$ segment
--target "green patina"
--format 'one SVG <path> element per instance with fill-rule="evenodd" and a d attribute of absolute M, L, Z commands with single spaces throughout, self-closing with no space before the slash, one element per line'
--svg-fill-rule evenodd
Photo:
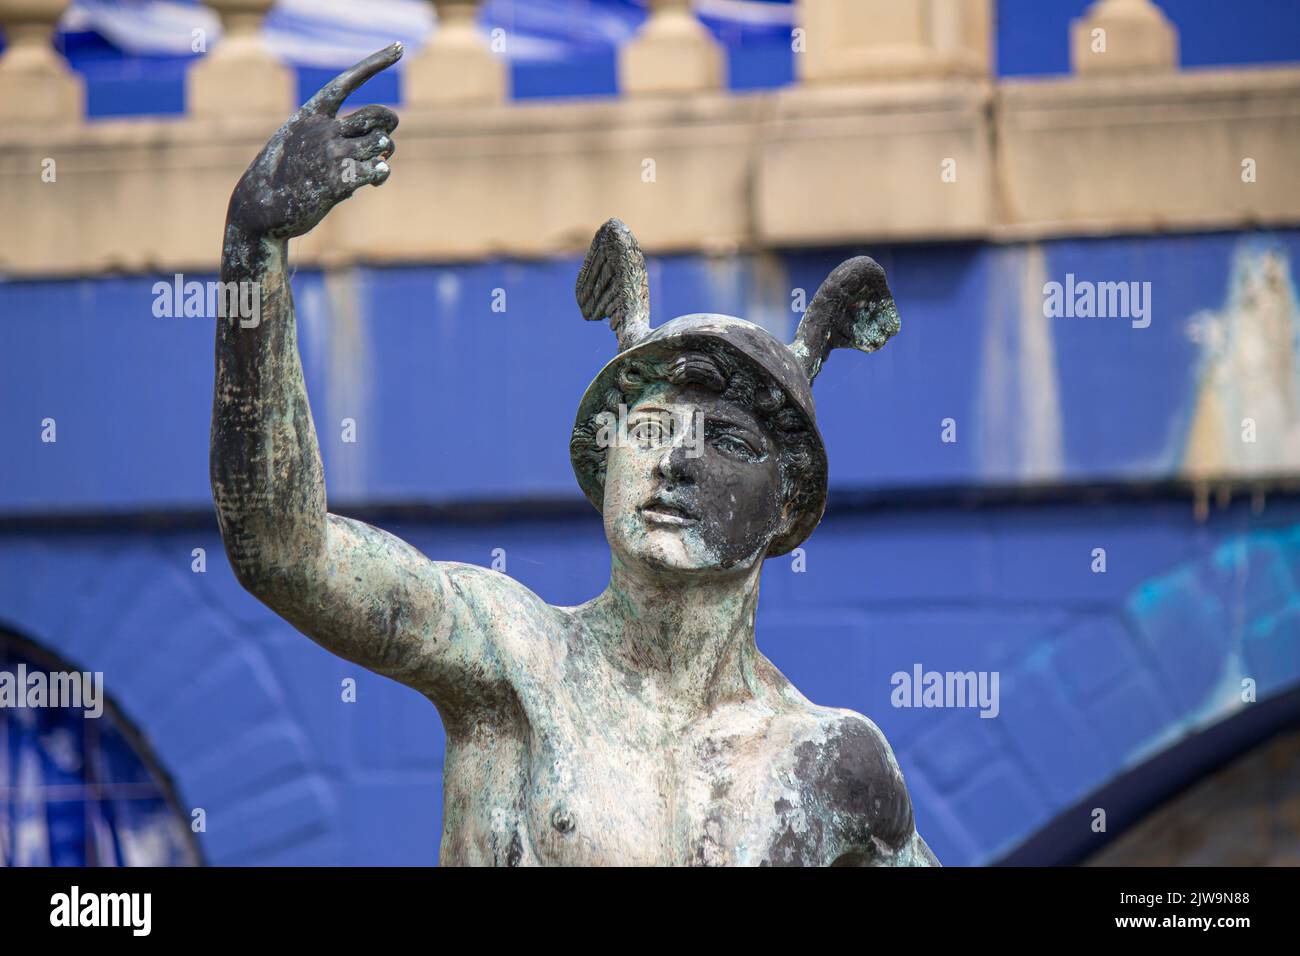
<path fill-rule="evenodd" d="M 916 832 L 906 787 L 889 745 L 873 723 L 858 713 L 813 705 L 759 652 L 753 639 L 761 570 L 766 557 L 787 552 L 811 535 L 826 504 L 826 459 L 810 388 L 830 349 L 876 350 L 899 328 L 882 269 L 868 258 L 850 260 L 833 271 L 814 298 L 790 347 L 741 318 L 686 315 L 651 330 L 646 265 L 632 232 L 614 219 L 598 230 L 578 279 L 577 302 L 586 320 L 609 320 L 620 349 L 581 400 L 570 449 L 579 485 L 602 515 L 611 550 L 611 574 L 604 591 L 580 607 L 552 607 L 513 579 L 482 567 L 432 560 L 385 531 L 328 512 L 321 463 L 297 347 L 292 293 L 285 269 L 288 239 L 304 234 L 359 187 L 385 181 L 397 116 L 379 106 L 336 118 L 345 96 L 402 55 L 398 45 L 373 55 L 326 87 L 276 133 L 235 188 L 227 224 L 221 278 L 261 284 L 262 320 L 254 329 L 218 322 L 211 464 L 213 492 L 228 556 L 243 586 L 331 652 L 421 691 L 438 707 L 447 731 L 442 859 L 447 864 L 844 865 L 935 865 L 937 861 Z M 613 443 L 595 422 L 610 411 L 628 423 Z M 687 422 L 691 442 L 673 440 L 671 421 Z"/>

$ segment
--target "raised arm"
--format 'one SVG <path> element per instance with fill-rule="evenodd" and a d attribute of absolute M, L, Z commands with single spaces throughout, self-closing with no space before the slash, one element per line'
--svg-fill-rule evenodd
<path fill-rule="evenodd" d="M 307 233 L 337 204 L 365 184 L 381 185 L 388 177 L 397 115 L 380 106 L 368 106 L 340 120 L 335 116 L 348 94 L 403 55 L 398 43 L 348 69 L 311 99 L 275 134 L 243 176 L 229 201 L 221 271 L 222 283 L 250 283 L 254 295 L 236 298 L 260 304 L 256 312 L 218 318 L 210 467 L 213 493 L 226 552 L 241 584 L 304 633 L 334 653 L 425 692 L 449 710 L 470 703 L 499 672 L 490 641 L 464 596 L 514 585 L 502 577 L 472 566 L 435 564 L 411 546 L 367 524 L 328 514 L 321 460 L 297 347 L 294 305 L 286 270 L 288 240 Z"/>

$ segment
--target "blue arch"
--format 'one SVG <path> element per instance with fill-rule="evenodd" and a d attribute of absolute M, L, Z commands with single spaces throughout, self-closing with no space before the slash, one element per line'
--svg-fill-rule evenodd
<path fill-rule="evenodd" d="M 201 857 L 168 775 L 138 731 L 122 713 L 96 675 L 69 664 L 28 639 L 0 627 L 0 670 L 8 686 L 0 716 L 0 866 L 183 866 L 201 863 Z M 59 690 L 75 690 L 72 699 L 64 699 Z"/>

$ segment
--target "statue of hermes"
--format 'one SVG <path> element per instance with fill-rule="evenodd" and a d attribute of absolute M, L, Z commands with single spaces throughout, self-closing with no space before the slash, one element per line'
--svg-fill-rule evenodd
<path fill-rule="evenodd" d="M 211 457 L 213 494 L 228 557 L 241 584 L 298 629 L 333 653 L 418 690 L 438 706 L 447 734 L 442 862 L 449 864 L 546 865 L 936 865 L 938 861 L 916 831 L 911 803 L 892 750 L 875 724 L 855 712 L 813 705 L 756 649 L 754 627 L 762 563 L 803 543 L 821 520 L 827 492 L 827 462 L 809 386 L 831 348 L 846 346 L 873 352 L 898 330 L 898 317 L 881 267 L 864 257 L 839 265 L 817 291 L 789 347 L 749 321 L 710 313 L 683 316 L 650 329 L 646 263 L 629 229 L 612 219 L 597 231 L 578 278 L 577 297 L 584 319 L 609 319 L 620 348 L 583 395 L 572 432 L 571 459 L 580 487 L 601 515 L 611 552 L 610 581 L 599 595 L 579 607 L 553 607 L 506 575 L 477 566 L 435 561 L 380 529 L 328 512 L 319 452 L 297 347 L 294 308 L 286 267 L 288 239 L 305 234 L 360 186 L 387 180 L 397 115 L 373 104 L 338 119 L 346 96 L 403 54 L 396 44 L 355 65 L 320 91 L 277 131 L 234 188 L 225 229 L 221 279 L 261 284 L 262 320 L 252 328 L 231 317 L 218 321 Z"/>

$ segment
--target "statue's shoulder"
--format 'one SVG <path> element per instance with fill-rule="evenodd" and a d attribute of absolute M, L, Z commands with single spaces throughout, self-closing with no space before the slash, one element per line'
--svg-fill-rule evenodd
<path fill-rule="evenodd" d="M 565 619 L 561 609 L 551 606 L 525 585 L 504 573 L 477 565 L 438 561 L 448 586 L 458 599 L 458 603 L 475 623 L 486 632 L 540 631 L 549 633 L 562 631 Z"/>
<path fill-rule="evenodd" d="M 902 774 L 888 741 L 872 720 L 852 710 L 812 706 L 806 715 L 813 727 L 795 748 L 793 776 L 810 795 L 816 793 L 817 801 L 843 831 L 837 835 L 841 844 L 870 847 L 880 841 L 893 850 L 905 845 L 914 829 L 914 815 Z"/>

